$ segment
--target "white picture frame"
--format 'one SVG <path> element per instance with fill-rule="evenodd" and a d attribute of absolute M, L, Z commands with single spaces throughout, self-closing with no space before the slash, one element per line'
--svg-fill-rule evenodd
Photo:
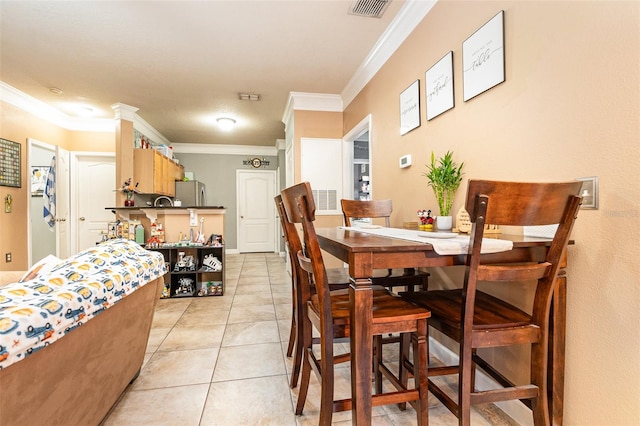
<path fill-rule="evenodd" d="M 428 121 L 445 112 L 453 108 L 454 104 L 453 64 L 453 51 L 450 51 L 429 69 L 425 72 L 425 88 L 426 110 L 426 116 Z"/>
<path fill-rule="evenodd" d="M 419 78 L 400 94 L 400 134 L 403 135 L 420 126 L 420 95 Z"/>
<path fill-rule="evenodd" d="M 466 40 L 463 43 L 462 49 L 463 77 L 463 98 L 465 102 L 499 84 L 505 81 L 505 60 L 504 37 L 504 11 L 500 11 Z"/>

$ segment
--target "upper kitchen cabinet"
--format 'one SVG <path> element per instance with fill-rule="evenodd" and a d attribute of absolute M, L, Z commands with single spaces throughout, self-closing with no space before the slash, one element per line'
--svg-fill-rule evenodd
<path fill-rule="evenodd" d="M 183 166 L 178 164 L 154 149 L 134 149 L 134 181 L 138 184 L 137 188 L 139 192 L 147 194 L 165 195 L 171 197 L 175 196 L 175 181 L 184 179 L 184 170 Z"/>

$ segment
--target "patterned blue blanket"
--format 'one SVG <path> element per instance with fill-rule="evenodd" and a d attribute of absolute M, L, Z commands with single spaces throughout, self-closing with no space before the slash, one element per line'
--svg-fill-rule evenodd
<path fill-rule="evenodd" d="M 167 271 L 162 254 L 145 250 L 133 241 L 119 239 L 106 242 L 81 252 L 48 268 L 47 273 L 36 274 L 27 281 L 9 284 L 0 288 L 0 369 L 5 368 L 54 342 L 130 294 L 138 288 L 164 275 Z"/>

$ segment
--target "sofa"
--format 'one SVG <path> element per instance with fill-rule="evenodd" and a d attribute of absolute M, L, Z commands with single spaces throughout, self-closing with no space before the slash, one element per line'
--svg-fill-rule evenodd
<path fill-rule="evenodd" d="M 112 240 L 83 251 L 65 260 L 56 259 L 32 269 L 23 279 L 0 287 L 0 425 L 99 425 L 126 388 L 137 376 L 142 366 L 155 306 L 164 286 L 163 277 L 167 270 L 161 253 L 145 250 L 133 242 L 126 240 Z"/>

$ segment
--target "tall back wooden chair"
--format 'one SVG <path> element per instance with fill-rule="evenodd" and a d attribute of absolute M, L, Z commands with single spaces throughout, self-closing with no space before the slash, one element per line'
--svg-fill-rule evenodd
<path fill-rule="evenodd" d="M 351 410 L 351 399 L 334 401 L 334 340 L 349 337 L 350 332 L 349 296 L 346 292 L 330 292 L 324 262 L 314 226 L 315 214 L 315 205 L 309 183 L 305 182 L 284 189 L 281 194 L 288 222 L 301 224 L 303 231 L 303 247 L 297 253 L 299 269 L 298 282 L 308 283 L 316 289 L 307 304 L 308 321 L 320 332 L 320 358 L 314 352 L 311 330 L 305 327 L 303 339 L 304 357 L 296 414 L 302 414 L 307 395 L 311 370 L 315 372 L 321 384 L 320 418 L 319 425 L 330 425 L 333 411 Z M 416 410 L 419 425 L 428 423 L 427 384 L 427 343 L 426 339 L 428 311 L 403 300 L 385 289 L 378 289 L 373 294 L 372 341 L 385 333 L 408 333 L 412 335 L 415 371 L 415 390 L 401 386 L 401 381 L 385 365 L 379 352 L 373 368 L 380 369 L 396 388 L 395 392 L 374 394 L 372 402 L 373 406 L 410 402 Z"/>
<path fill-rule="evenodd" d="M 308 283 L 298 282 L 298 267 L 297 252 L 303 248 L 295 224 L 288 221 L 281 195 L 277 195 L 274 199 L 280 220 L 291 266 L 292 288 L 292 318 L 287 353 L 288 358 L 293 355 L 293 362 L 290 380 L 290 388 L 296 388 L 302 363 L 303 348 L 302 344 L 303 336 L 303 324 L 306 319 L 306 303 L 311 297 L 311 289 Z M 344 268 L 327 270 L 330 291 L 347 290 L 349 283 L 349 277 Z"/>
<path fill-rule="evenodd" d="M 460 425 L 470 425 L 470 405 L 475 404 L 515 399 L 525 400 L 533 411 L 534 424 L 549 425 L 547 374 L 550 309 L 554 285 L 581 201 L 579 194 L 581 183 L 577 181 L 560 183 L 525 183 L 469 180 L 466 207 L 472 221 L 472 229 L 466 263 L 466 270 L 462 289 L 407 293 L 402 296 L 432 311 L 431 325 L 459 343 L 459 367 L 432 368 L 429 375 L 448 374 L 459 374 L 457 402 L 451 398 L 430 380 L 428 389 L 458 417 Z M 492 265 L 482 263 L 480 254 L 485 224 L 512 226 L 558 225 L 544 262 L 536 263 Z M 531 383 L 517 387 L 499 372 L 499 367 L 478 356 L 477 349 L 531 343 L 530 371 Z M 477 285 L 479 281 L 503 283 L 510 293 L 516 290 L 508 282 L 535 281 L 536 287 L 532 312 L 528 314 L 500 298 L 478 290 Z M 476 365 L 481 368 L 504 387 L 499 389 L 481 391 L 475 390 L 474 377 Z"/>
<path fill-rule="evenodd" d="M 352 226 L 351 219 L 380 218 L 384 219 L 385 225 L 386 227 L 390 227 L 390 217 L 393 210 L 392 204 L 392 200 L 388 199 L 380 200 L 369 200 L 365 201 L 361 200 L 354 200 L 342 199 L 341 202 L 345 225 L 348 226 Z"/>
<path fill-rule="evenodd" d="M 390 217 L 393 210 L 392 200 L 388 199 L 380 200 L 355 200 L 341 199 L 341 204 L 345 226 L 352 226 L 352 219 L 384 219 L 384 226 L 390 227 Z M 377 285 L 381 284 L 380 280 L 384 280 L 384 286 L 389 288 L 399 286 L 406 287 L 408 291 L 413 291 L 416 287 L 421 290 L 428 290 L 428 272 L 419 271 L 413 268 L 405 268 L 407 269 L 395 271 L 389 268 L 384 274 L 377 274 L 372 278 L 372 282 Z"/>

